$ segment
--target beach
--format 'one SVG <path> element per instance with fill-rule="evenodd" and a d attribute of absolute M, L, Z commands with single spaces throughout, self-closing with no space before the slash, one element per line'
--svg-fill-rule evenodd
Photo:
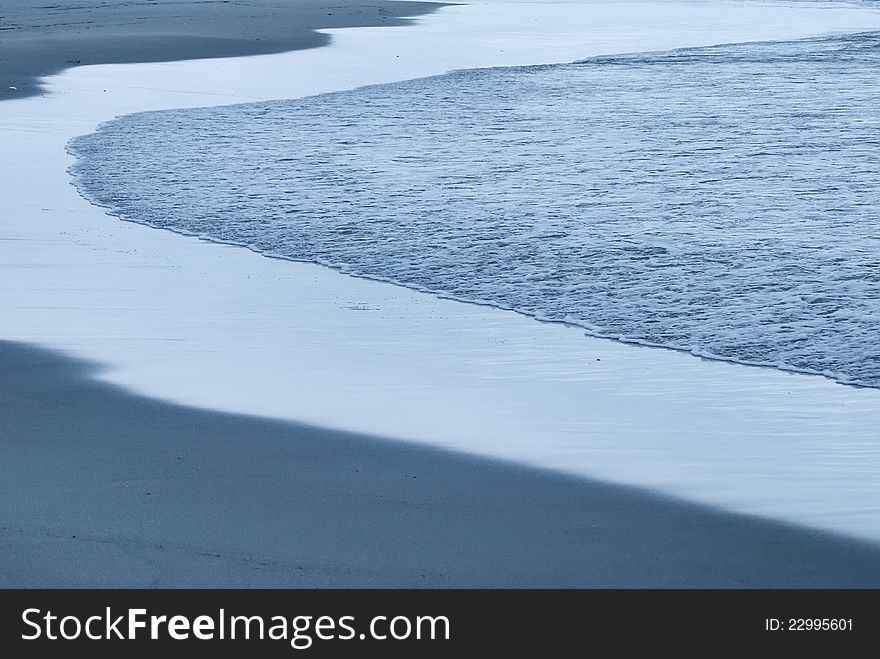
<path fill-rule="evenodd" d="M 466 304 L 304 263 L 266 258 L 250 251 L 118 220 L 85 201 L 70 184 L 67 141 L 122 113 L 304 96 L 442 73 L 450 69 L 572 61 L 593 55 L 860 31 L 880 28 L 880 14 L 864 7 L 670 3 L 479 3 L 438 9 L 387 2 L 380 9 L 324 16 L 318 5 L 296 4 L 298 30 L 283 38 L 256 18 L 246 33 L 267 29 L 271 47 L 228 35 L 244 19 L 215 16 L 205 40 L 149 53 L 108 35 L 92 59 L 43 80 L 34 96 L 33 75 L 57 71 L 71 62 L 29 60 L 16 69 L 29 91 L 5 90 L 0 115 L 6 149 L 0 159 L 4 188 L 0 314 L 3 318 L 3 470 L 2 544 L 8 557 L 4 586 L 472 586 L 667 587 L 875 586 L 880 574 L 878 499 L 878 391 L 844 386 L 823 378 L 698 359 L 691 355 L 592 338 L 565 324 L 547 324 L 506 310 Z"/>
<path fill-rule="evenodd" d="M 3 39 L 0 43 L 0 99 L 18 98 L 42 93 L 40 78 L 73 66 L 126 62 L 150 62 L 253 55 L 317 47 L 329 44 L 329 38 L 318 29 L 381 25 L 406 25 L 405 17 L 416 16 L 434 10 L 430 4 L 413 2 L 351 2 L 330 6 L 317 0 L 302 0 L 292 3 L 281 0 L 261 0 L 246 3 L 187 0 L 183 2 L 57 2 L 39 5 L 23 0 L 4 2 L 2 21 Z"/>
<path fill-rule="evenodd" d="M 880 551 L 869 545 L 688 505 L 653 494 L 379 438 L 184 407 L 128 394 L 94 379 L 95 366 L 24 346 L 6 343 L 0 345 L 3 368 L 0 408 L 8 434 L 0 449 L 3 514 L 1 587 L 262 587 L 266 588 L 379 587 L 735 588 L 740 587 L 877 587 L 880 573 Z"/>

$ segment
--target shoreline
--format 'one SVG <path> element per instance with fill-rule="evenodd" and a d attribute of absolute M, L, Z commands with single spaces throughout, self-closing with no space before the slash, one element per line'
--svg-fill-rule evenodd
<path fill-rule="evenodd" d="M 195 239 L 206 244 L 244 249 L 264 258 L 324 268 L 345 276 L 385 285 L 391 285 L 437 299 L 475 307 L 481 307 L 517 315 L 538 323 L 558 326 L 579 331 L 589 338 L 640 348 L 673 352 L 710 363 L 715 362 L 800 376 L 819 377 L 840 386 L 871 391 L 880 391 L 880 385 L 867 384 L 832 373 L 768 362 L 750 361 L 708 353 L 700 350 L 653 342 L 647 340 L 604 334 L 595 330 L 587 322 L 581 323 L 572 320 L 556 319 L 493 301 L 463 297 L 447 292 L 419 286 L 390 278 L 353 271 L 341 266 L 315 259 L 293 257 L 278 253 L 263 251 L 246 243 L 222 239 L 187 231 L 182 229 L 127 218 L 114 207 L 94 200 L 77 183 L 75 177 L 72 183 L 82 197 L 95 207 L 103 209 L 107 215 L 123 222 L 127 222 L 160 231 L 165 231 L 183 238 Z M 76 155 L 68 149 L 67 154 L 76 159 Z"/>
<path fill-rule="evenodd" d="M 880 547 L 671 500 L 652 493 L 379 438 L 185 407 L 130 394 L 96 380 L 97 366 L 29 346 L 0 342 L 0 414 L 10 435 L 0 446 L 0 542 L 5 558 L 0 587 L 257 587 L 280 588 L 346 587 L 769 588 L 867 588 L 880 586 Z"/>
<path fill-rule="evenodd" d="M 661 49 L 686 40 L 688 46 L 741 35 L 840 30 L 870 18 L 880 27 L 878 12 L 769 8 L 756 20 L 727 7 L 710 34 L 698 30 L 717 8 L 688 6 L 674 17 L 686 37 L 652 27 L 652 16 L 626 16 L 636 37 L 620 27 L 617 7 L 593 2 L 589 21 L 570 6 L 550 6 L 533 29 L 533 6 L 508 5 L 500 17 L 493 2 L 474 7 L 448 7 L 414 26 L 333 30 L 333 47 L 263 57 L 77 68 L 47 80 L 47 98 L 0 102 L 0 126 L 9 130 L 11 148 L 0 169 L 11 183 L 10 222 L 0 241 L 10 276 L 0 283 L 2 314 L 11 319 L 2 338 L 34 343 L 109 366 L 100 378 L 139 394 L 199 407 L 302 422 L 420 443 L 427 452 L 445 448 L 654 490 L 683 499 L 879 540 L 877 509 L 880 458 L 875 436 L 880 420 L 877 392 L 853 392 L 833 383 L 780 373 L 746 373 L 751 369 L 584 337 L 571 327 L 547 326 L 495 309 L 480 309 L 328 271 L 320 266 L 272 261 L 238 248 L 210 245 L 109 217 L 77 196 L 64 171 L 70 160 L 62 150 L 69 136 L 91 131 L 98 121 L 133 111 L 289 97 L 437 73 L 453 68 L 550 61 L 589 49 L 605 55 L 638 43 Z M 812 27 L 788 26 L 789 11 L 816 21 Z"/>
<path fill-rule="evenodd" d="M 331 39 L 319 30 L 384 25 L 408 26 L 410 18 L 435 11 L 445 4 L 404 0 L 340 0 L 330 8 L 320 0 L 297 0 L 293 3 L 274 0 L 251 0 L 245 4 L 196 0 L 162 0 L 146 3 L 87 2 L 67 0 L 56 0 L 50 5 L 36 6 L 24 0 L 5 2 L 0 22 L 4 37 L 0 44 L 0 101 L 37 95 L 45 92 L 40 78 L 58 73 L 70 67 L 114 63 L 140 63 L 260 55 L 327 46 Z"/>

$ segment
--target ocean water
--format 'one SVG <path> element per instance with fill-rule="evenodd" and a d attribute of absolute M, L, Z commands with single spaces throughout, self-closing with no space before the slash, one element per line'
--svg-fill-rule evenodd
<path fill-rule="evenodd" d="M 848 384 L 880 385 L 880 34 L 870 33 L 823 39 L 733 45 L 591 59 L 573 64 L 474 70 L 296 100 L 135 114 L 117 119 L 70 143 L 75 183 L 86 198 L 124 219 L 242 245 L 266 254 L 321 263 L 356 274 L 584 327 L 589 334 L 689 351 L 701 356 L 822 374 Z"/>

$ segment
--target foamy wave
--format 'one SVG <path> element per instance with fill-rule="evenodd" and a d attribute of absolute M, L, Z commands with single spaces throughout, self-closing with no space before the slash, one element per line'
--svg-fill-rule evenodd
<path fill-rule="evenodd" d="M 291 101 L 129 115 L 69 145 L 79 159 L 72 171 L 84 196 L 122 218 L 247 247 L 271 255 L 318 262 L 341 270 L 459 299 L 510 308 L 542 319 L 579 325 L 597 336 L 689 351 L 700 356 L 820 374 L 848 383 L 880 387 L 880 213 L 880 88 L 876 85 L 880 40 L 875 33 L 840 38 L 718 47 L 595 59 L 568 65 L 478 70 Z"/>

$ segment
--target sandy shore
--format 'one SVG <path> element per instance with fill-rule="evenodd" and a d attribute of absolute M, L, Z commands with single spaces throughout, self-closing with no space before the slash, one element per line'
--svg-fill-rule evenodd
<path fill-rule="evenodd" d="M 315 31 L 320 29 L 382 25 L 407 25 L 405 18 L 428 13 L 440 5 L 427 3 L 381 0 L 335 0 L 331 3 L 320 0 L 250 0 L 246 3 L 217 0 L 158 0 L 127 2 L 119 0 L 58 0 L 36 3 L 31 0 L 6 0 L 0 13 L 0 100 L 30 96 L 43 91 L 38 78 L 74 66 L 108 63 L 169 61 L 216 57 L 229 57 L 281 52 L 328 45 L 329 36 Z"/>
<path fill-rule="evenodd" d="M 879 392 L 852 389 L 818 378 L 697 360 L 686 355 L 585 338 L 580 331 L 348 277 L 315 265 L 285 262 L 115 220 L 77 196 L 66 173 L 66 141 L 119 114 L 143 110 L 286 98 L 439 73 L 452 68 L 574 60 L 588 55 L 767 38 L 790 38 L 880 26 L 879 14 L 865 9 L 666 3 L 481 4 L 445 8 L 413 26 L 355 28 L 332 31 L 333 47 L 246 58 L 72 68 L 44 81 L 47 96 L 0 102 L 5 219 L 0 237 L 2 339 L 47 346 L 107 368 L 99 372 L 53 354 L 10 344 L 4 348 L 2 542 L 15 566 L 3 574 L 9 585 L 833 585 L 872 586 L 878 573 L 874 549 L 845 540 L 591 481 L 644 486 L 690 501 L 880 540 Z M 487 457 L 566 472 L 567 476 L 503 465 Z"/>
<path fill-rule="evenodd" d="M 559 587 L 873 587 L 880 585 L 880 548 L 667 500 L 641 491 L 566 477 L 399 442 L 299 425 L 193 409 L 133 395 L 94 380 L 95 366 L 43 350 L 6 342 L 0 343 L 0 416 L 3 420 L 3 440 L 0 444 L 0 584 L 4 586 L 59 586 L 466 587 L 554 586 Z"/>

